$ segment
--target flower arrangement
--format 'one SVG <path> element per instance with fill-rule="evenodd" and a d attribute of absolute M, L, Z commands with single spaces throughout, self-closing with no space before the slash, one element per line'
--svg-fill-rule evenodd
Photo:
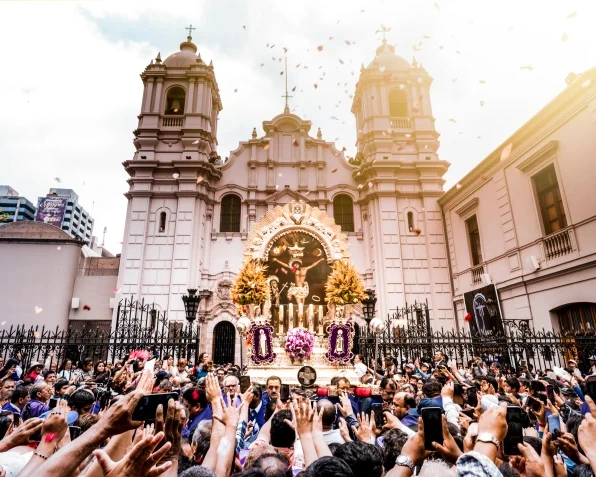
<path fill-rule="evenodd" d="M 342 305 L 355 304 L 360 302 L 366 297 L 364 286 L 354 266 L 348 260 L 337 260 L 332 267 L 332 271 L 327 280 L 325 287 L 326 295 L 325 293 L 326 300 L 329 305 Z"/>
<path fill-rule="evenodd" d="M 138 359 L 142 361 L 147 361 L 151 357 L 151 353 L 149 351 L 145 350 L 132 350 L 130 353 L 129 358 L 132 359 Z"/>
<path fill-rule="evenodd" d="M 305 328 L 294 328 L 289 330 L 286 337 L 285 345 L 285 349 L 293 361 L 295 360 L 300 361 L 309 358 L 312 353 L 314 346 L 314 342 L 315 342 L 313 334 Z"/>
<path fill-rule="evenodd" d="M 231 289 L 231 296 L 233 301 L 240 305 L 251 304 L 260 305 L 264 303 L 268 292 L 267 279 L 264 273 L 267 267 L 256 260 L 250 260 L 245 262 L 234 283 Z"/>

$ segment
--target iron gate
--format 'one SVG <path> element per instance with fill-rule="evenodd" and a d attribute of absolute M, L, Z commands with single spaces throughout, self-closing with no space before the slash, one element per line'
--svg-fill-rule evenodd
<path fill-rule="evenodd" d="M 215 326 L 213 332 L 213 347 L 212 354 L 214 364 L 223 365 L 230 363 L 234 363 L 235 353 L 236 330 L 233 324 L 226 321 L 222 321 Z"/>

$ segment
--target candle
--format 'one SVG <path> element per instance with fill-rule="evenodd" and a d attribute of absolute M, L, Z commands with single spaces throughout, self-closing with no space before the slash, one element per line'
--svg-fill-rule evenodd
<path fill-rule="evenodd" d="M 298 311 L 299 317 L 301 317 L 302 319 L 304 309 L 304 305 L 303 303 L 299 303 L 298 306 Z"/>
<path fill-rule="evenodd" d="M 323 322 L 324 318 L 323 313 L 323 306 L 319 304 L 318 323 L 319 331 L 319 335 L 323 336 Z"/>
<path fill-rule="evenodd" d="M 309 304 L 308 313 L 309 331 L 313 332 L 314 322 L 314 306 L 311 302 L 311 304 Z"/>
<path fill-rule="evenodd" d="M 284 313 L 284 307 L 285 306 L 281 305 L 279 307 L 279 318 L 278 316 L 279 324 L 279 333 L 282 334 L 283 334 Z"/>
<path fill-rule="evenodd" d="M 289 323 L 289 327 L 292 328 L 294 327 L 293 304 L 294 303 L 290 303 L 288 306 L 289 312 L 289 317 L 288 321 Z"/>

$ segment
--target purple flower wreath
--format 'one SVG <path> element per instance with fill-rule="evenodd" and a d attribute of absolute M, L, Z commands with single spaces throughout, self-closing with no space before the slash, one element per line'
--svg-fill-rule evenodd
<path fill-rule="evenodd" d="M 313 334 L 304 328 L 295 328 L 288 331 L 285 343 L 285 349 L 292 359 L 295 360 L 301 361 L 309 358 L 312 353 L 314 346 L 314 342 L 315 342 Z"/>

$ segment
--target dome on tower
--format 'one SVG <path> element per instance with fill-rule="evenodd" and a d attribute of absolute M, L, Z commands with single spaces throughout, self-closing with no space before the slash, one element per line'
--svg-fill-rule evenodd
<path fill-rule="evenodd" d="M 395 48 L 391 45 L 387 43 L 386 39 L 383 39 L 383 44 L 377 48 L 375 58 L 368 66 L 368 68 L 377 67 L 382 67 L 393 70 L 399 70 L 403 71 L 408 70 L 412 67 L 405 59 L 395 54 Z"/>
<path fill-rule="evenodd" d="M 192 41 L 192 37 L 188 36 L 187 41 L 180 43 L 180 51 L 169 56 L 164 60 L 163 64 L 168 67 L 185 67 L 196 64 L 199 58 L 196 54 L 198 49 L 196 45 Z"/>

